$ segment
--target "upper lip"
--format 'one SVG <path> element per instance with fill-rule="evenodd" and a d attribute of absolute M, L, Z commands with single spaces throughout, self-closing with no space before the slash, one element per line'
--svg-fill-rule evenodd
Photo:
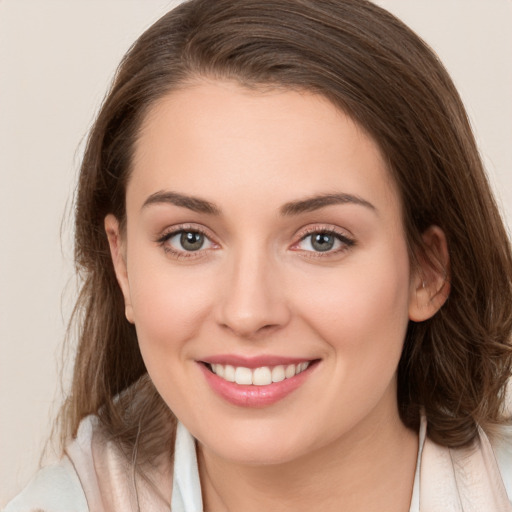
<path fill-rule="evenodd" d="M 231 354 L 218 355 L 210 356 L 200 360 L 201 362 L 209 364 L 215 364 L 230 365 L 236 367 L 244 367 L 253 369 L 259 367 L 285 365 L 296 364 L 313 360 L 315 359 L 304 357 L 293 357 L 274 355 L 246 356 Z"/>

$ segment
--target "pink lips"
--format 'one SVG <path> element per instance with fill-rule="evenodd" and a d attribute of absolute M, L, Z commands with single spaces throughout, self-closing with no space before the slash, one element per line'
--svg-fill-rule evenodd
<path fill-rule="evenodd" d="M 277 356 L 263 356 L 248 358 L 231 355 L 218 355 L 199 362 L 199 366 L 212 390 L 221 397 L 233 405 L 256 408 L 271 405 L 281 400 L 298 388 L 307 380 L 317 363 L 312 362 L 308 368 L 295 376 L 281 381 L 262 386 L 252 385 L 241 385 L 234 382 L 229 382 L 212 372 L 205 363 L 229 365 L 236 367 L 242 366 L 253 369 L 258 367 L 297 364 L 308 360 L 296 358 L 285 358 Z"/>

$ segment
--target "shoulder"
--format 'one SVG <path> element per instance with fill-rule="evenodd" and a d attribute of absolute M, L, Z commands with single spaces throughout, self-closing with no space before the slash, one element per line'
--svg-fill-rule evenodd
<path fill-rule="evenodd" d="M 511 510 L 510 505 L 512 498 L 512 438 L 510 428 L 502 426 L 486 433 L 479 428 L 479 435 L 470 445 L 457 448 L 451 448 L 437 444 L 427 437 L 424 443 L 421 455 L 419 506 L 414 510 L 465 510 L 469 511 L 492 510 Z"/>
<path fill-rule="evenodd" d="M 111 510 L 147 510 L 153 512 L 169 511 L 173 482 L 173 469 L 172 458 L 164 453 L 159 461 L 142 465 L 136 470 L 132 460 L 105 432 L 97 416 L 92 415 L 82 419 L 76 437 L 66 447 L 64 456 L 59 463 L 41 469 L 23 491 L 8 504 L 4 512 L 87 512 L 91 510 L 103 510 L 104 504 L 108 503 Z"/>
<path fill-rule="evenodd" d="M 68 457 L 64 457 L 60 462 L 40 469 L 22 492 L 11 501 L 4 510 L 4 512 L 88 512 L 88 505 L 78 476 L 71 462 Z"/>
<path fill-rule="evenodd" d="M 47 466 L 39 470 L 27 485 L 6 507 L 3 512 L 89 512 L 88 504 L 79 468 L 80 464 L 85 460 L 90 459 L 92 434 L 95 429 L 97 419 L 93 416 L 88 416 L 82 420 L 76 437 L 66 449 L 66 454 L 58 463 Z M 77 457 L 77 451 L 81 456 Z"/>
<path fill-rule="evenodd" d="M 501 476 L 509 498 L 512 502 L 512 427 L 507 426 L 503 428 L 497 436 L 494 436 L 491 442 Z"/>

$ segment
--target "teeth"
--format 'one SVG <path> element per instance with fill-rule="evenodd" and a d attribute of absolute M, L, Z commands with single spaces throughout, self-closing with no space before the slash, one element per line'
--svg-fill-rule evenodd
<path fill-rule="evenodd" d="M 224 368 L 224 374 L 223 376 L 218 374 L 218 375 L 223 377 L 226 381 L 233 382 L 235 382 L 235 369 L 234 367 L 230 365 L 226 365 Z M 221 365 L 214 365 L 217 366 L 223 366 Z"/>
<path fill-rule="evenodd" d="M 271 373 L 272 381 L 273 382 L 279 382 L 285 379 L 286 378 L 285 374 L 285 370 L 284 366 L 280 365 L 273 368 Z"/>
<path fill-rule="evenodd" d="M 269 367 L 262 367 L 254 369 L 252 373 L 252 384 L 260 386 L 267 385 L 272 383 L 272 373 Z"/>
<path fill-rule="evenodd" d="M 217 364 L 216 363 L 214 372 L 221 377 L 224 377 L 224 373 L 225 373 L 223 365 Z"/>
<path fill-rule="evenodd" d="M 297 372 L 297 370 L 296 365 L 295 365 L 291 364 L 293 365 L 288 365 L 285 370 L 285 378 L 290 378 L 294 376 Z"/>
<path fill-rule="evenodd" d="M 238 384 L 244 385 L 248 385 L 252 384 L 252 372 L 249 368 L 241 367 L 237 367 L 235 371 L 235 382 Z"/>
<path fill-rule="evenodd" d="M 280 382 L 286 379 L 291 378 L 300 373 L 309 367 L 310 361 L 297 364 L 284 365 L 280 365 L 273 367 L 259 367 L 251 370 L 245 367 L 234 367 L 230 365 L 214 364 L 210 365 L 211 371 L 228 382 L 235 382 L 241 385 L 254 385 L 261 386 L 268 385 L 274 382 Z"/>

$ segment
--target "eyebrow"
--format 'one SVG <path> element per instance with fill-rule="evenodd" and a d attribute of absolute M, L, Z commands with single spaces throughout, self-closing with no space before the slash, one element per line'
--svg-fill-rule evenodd
<path fill-rule="evenodd" d="M 219 208 L 212 203 L 203 199 L 170 191 L 159 191 L 149 196 L 143 204 L 142 209 L 143 209 L 150 205 L 157 204 L 172 204 L 177 206 L 186 208 L 195 212 L 213 215 L 220 215 L 221 212 Z"/>
<path fill-rule="evenodd" d="M 331 205 L 348 204 L 354 204 L 362 206 L 374 211 L 377 211 L 374 205 L 367 201 L 357 196 L 343 193 L 330 193 L 317 195 L 301 200 L 285 203 L 280 209 L 281 216 L 292 216 L 317 210 Z M 147 198 L 142 207 L 142 209 L 154 204 L 172 204 L 176 206 L 183 207 L 195 212 L 213 215 L 221 215 L 221 209 L 214 204 L 206 200 L 196 197 L 169 191 L 158 191 Z"/>
<path fill-rule="evenodd" d="M 347 204 L 354 204 L 366 207 L 374 211 L 377 211 L 376 207 L 369 202 L 357 196 L 343 193 L 333 193 L 327 194 L 316 195 L 306 199 L 297 201 L 289 202 L 285 204 L 281 207 L 280 212 L 283 216 L 290 216 L 313 211 L 332 205 Z"/>

